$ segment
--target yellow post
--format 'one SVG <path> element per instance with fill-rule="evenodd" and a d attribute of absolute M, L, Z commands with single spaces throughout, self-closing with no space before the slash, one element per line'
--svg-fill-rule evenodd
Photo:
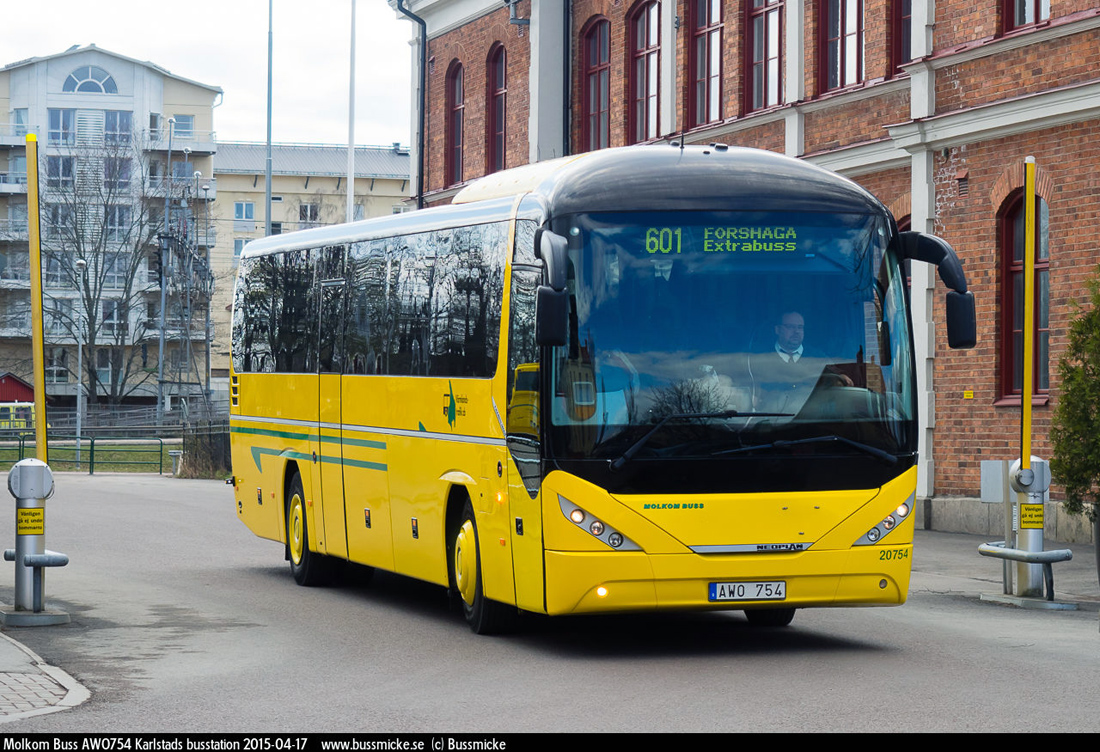
<path fill-rule="evenodd" d="M 1024 312 L 1022 368 L 1023 377 L 1021 401 L 1022 410 L 1021 433 L 1021 469 L 1030 470 L 1031 445 L 1032 401 L 1034 370 L 1034 307 L 1035 289 L 1034 285 L 1035 249 L 1036 162 L 1034 157 L 1028 156 L 1025 160 L 1025 195 L 1024 294 Z"/>
<path fill-rule="evenodd" d="M 37 139 L 35 134 L 26 134 L 26 145 L 28 180 L 28 215 L 32 325 L 33 380 L 35 390 L 36 458 L 48 464 L 47 441 L 46 437 L 47 419 L 45 404 L 44 347 L 40 222 Z"/>

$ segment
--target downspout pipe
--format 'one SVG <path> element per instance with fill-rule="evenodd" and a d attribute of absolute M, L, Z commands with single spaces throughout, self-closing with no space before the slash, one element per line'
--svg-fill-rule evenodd
<path fill-rule="evenodd" d="M 425 130 L 426 108 L 427 68 L 427 26 L 425 21 L 405 7 L 405 0 L 396 0 L 398 11 L 415 23 L 420 27 L 420 76 L 418 114 L 418 148 L 417 209 L 424 208 L 425 162 L 426 137 Z"/>

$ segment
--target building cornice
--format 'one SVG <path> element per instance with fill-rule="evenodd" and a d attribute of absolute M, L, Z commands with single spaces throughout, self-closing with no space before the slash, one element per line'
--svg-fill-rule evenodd
<path fill-rule="evenodd" d="M 933 55 L 913 61 L 901 67 L 906 70 L 911 66 L 930 64 L 934 71 L 951 66 L 968 63 L 989 56 L 996 55 L 1089 31 L 1100 27 L 1100 8 L 1093 8 L 1012 32 L 1001 37 L 989 37 L 935 52 Z"/>
<path fill-rule="evenodd" d="M 1089 82 L 1023 96 L 898 124 L 885 126 L 896 146 L 911 154 L 930 149 L 945 148 L 1021 134 L 1100 117 L 1100 82 Z"/>

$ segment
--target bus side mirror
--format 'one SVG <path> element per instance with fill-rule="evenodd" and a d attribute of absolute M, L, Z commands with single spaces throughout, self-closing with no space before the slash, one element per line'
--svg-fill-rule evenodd
<path fill-rule="evenodd" d="M 544 277 L 549 287 L 556 291 L 564 291 L 566 287 L 568 260 L 568 242 L 566 238 L 548 230 L 542 230 L 536 246 L 536 255 L 543 260 L 545 267 L 545 273 Z"/>
<path fill-rule="evenodd" d="M 946 301 L 948 344 L 953 349 L 962 349 L 974 347 L 976 343 L 976 317 L 974 296 L 968 289 L 961 263 L 954 249 L 944 240 L 935 236 L 913 231 L 898 234 L 899 257 L 936 264 L 941 279 L 949 289 Z"/>
<path fill-rule="evenodd" d="M 946 300 L 947 330 L 949 347 L 953 349 L 965 349 L 974 347 L 976 343 L 976 318 L 975 301 L 972 292 L 959 293 L 953 290 L 948 292 Z"/>
<path fill-rule="evenodd" d="M 541 285 L 537 288 L 536 299 L 535 334 L 537 346 L 561 346 L 567 344 L 568 322 L 568 311 L 569 297 L 566 290 L 554 290 L 550 285 Z"/>

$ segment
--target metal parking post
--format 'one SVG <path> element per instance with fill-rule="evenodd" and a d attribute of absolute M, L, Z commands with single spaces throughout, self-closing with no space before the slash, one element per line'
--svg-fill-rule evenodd
<path fill-rule="evenodd" d="M 14 609 L 0 608 L 0 623 L 13 626 L 30 626 L 68 623 L 70 619 L 68 613 L 44 610 L 45 597 L 44 568 L 54 566 L 63 566 L 68 563 L 67 555 L 45 550 L 45 502 L 54 492 L 54 481 L 49 465 L 37 459 L 25 459 L 15 464 L 8 475 L 8 489 L 16 499 L 16 548 L 4 550 L 4 559 L 15 563 Z"/>

